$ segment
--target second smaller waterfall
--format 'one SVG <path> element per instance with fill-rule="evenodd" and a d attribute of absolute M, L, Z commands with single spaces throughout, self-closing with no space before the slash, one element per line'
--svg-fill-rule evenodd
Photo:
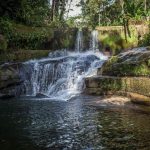
<path fill-rule="evenodd" d="M 98 31 L 97 30 L 93 30 L 91 33 L 90 47 L 90 50 L 96 51 L 98 48 Z"/>
<path fill-rule="evenodd" d="M 75 51 L 77 52 L 81 52 L 83 49 L 83 34 L 82 30 L 78 30 L 77 36 L 76 39 Z"/>

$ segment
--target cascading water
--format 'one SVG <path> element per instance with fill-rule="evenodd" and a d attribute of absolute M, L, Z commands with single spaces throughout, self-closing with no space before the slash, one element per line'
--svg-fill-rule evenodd
<path fill-rule="evenodd" d="M 77 52 L 81 52 L 83 49 L 83 34 L 82 30 L 78 30 L 76 40 L 75 51 Z"/>
<path fill-rule="evenodd" d="M 97 30 L 93 30 L 91 33 L 90 47 L 90 50 L 96 51 L 98 48 L 98 31 Z"/>
<path fill-rule="evenodd" d="M 73 97 L 81 93 L 84 88 L 84 78 L 88 76 L 95 75 L 96 75 L 97 71 L 97 68 L 100 67 L 107 58 L 108 57 L 104 56 L 101 52 L 95 54 L 93 50 L 89 50 L 85 52 L 80 52 L 80 51 L 82 47 L 80 42 L 77 42 L 76 48 L 77 47 L 78 48 L 78 52 L 71 52 L 64 50 L 54 52 L 49 54 L 49 57 L 43 59 L 37 60 L 32 60 L 24 63 L 23 67 L 22 68 L 22 75 L 24 79 L 24 82 L 22 94 L 28 95 L 31 96 L 35 96 L 39 94 L 42 94 L 48 97 L 50 98 L 48 99 L 68 100 Z M 80 39 L 77 35 L 77 41 L 82 41 L 81 37 L 80 35 Z"/>

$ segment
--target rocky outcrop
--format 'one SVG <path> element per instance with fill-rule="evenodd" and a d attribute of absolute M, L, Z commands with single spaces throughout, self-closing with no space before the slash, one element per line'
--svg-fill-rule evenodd
<path fill-rule="evenodd" d="M 4 98 L 11 97 L 15 96 L 16 90 L 15 88 L 22 83 L 22 80 L 19 74 L 19 70 L 17 69 L 19 66 L 19 64 L 4 64 L 6 65 L 1 65 L 0 68 L 0 98 Z"/>
<path fill-rule="evenodd" d="M 102 67 L 98 69 L 98 75 L 93 77 L 86 78 L 85 81 L 86 89 L 85 87 L 85 92 L 86 94 L 99 95 L 122 95 L 130 98 L 132 102 L 144 104 L 150 104 L 150 51 L 148 47 L 147 48 L 143 48 L 135 49 L 120 54 L 116 56 L 111 57 Z"/>
<path fill-rule="evenodd" d="M 120 54 L 116 56 L 111 57 L 103 66 L 102 68 L 98 69 L 98 75 L 102 75 L 119 76 L 150 76 L 150 52 L 149 47 L 145 48 L 138 48 L 131 50 L 128 51 Z"/>

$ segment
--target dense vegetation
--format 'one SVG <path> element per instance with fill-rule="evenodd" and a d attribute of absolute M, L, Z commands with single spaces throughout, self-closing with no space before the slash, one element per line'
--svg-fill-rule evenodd
<path fill-rule="evenodd" d="M 67 27 L 67 26 L 64 20 L 65 19 L 66 7 L 70 3 L 66 0 L 67 1 L 56 1 L 54 0 L 49 2 L 48 0 L 39 0 L 35 1 L 31 0 L 3 0 L 1 1 L 0 10 L 0 29 L 1 39 L 0 50 L 5 51 L 7 47 L 12 49 L 45 49 L 47 45 L 47 41 L 48 43 L 53 37 L 54 39 L 54 32 L 58 27 L 61 31 L 61 28 Z M 64 47 L 66 47 L 66 43 L 64 43 Z M 1 36 L 4 35 L 3 37 Z"/>
<path fill-rule="evenodd" d="M 80 5 L 82 6 L 82 15 L 85 21 L 86 22 L 90 25 L 92 26 L 103 25 L 122 25 L 124 20 L 126 23 L 130 20 L 139 21 L 146 20 L 147 16 L 148 18 L 150 14 L 150 3 L 146 0 L 114 0 L 116 1 L 110 0 L 88 0 L 84 1 L 81 1 Z"/>
<path fill-rule="evenodd" d="M 83 27 L 94 28 L 97 26 L 120 25 L 124 25 L 124 31 L 126 39 L 132 35 L 132 34 L 129 28 L 129 24 L 149 24 L 150 8 L 150 3 L 146 0 L 93 0 L 80 0 L 78 7 L 81 7 L 82 9 L 81 15 L 77 16 L 70 17 L 68 12 L 72 11 L 71 6 L 74 0 L 58 0 L 60 1 L 52 0 L 35 0 L 37 1 L 29 0 L 1 0 L 0 11 L 0 51 L 2 52 L 8 49 L 18 49 L 46 49 L 46 43 L 50 41 L 54 36 L 54 31 L 58 29 L 58 28 L 63 30 L 65 28 Z M 150 35 L 146 35 L 144 40 L 141 43 L 145 45 L 149 45 Z M 64 39 L 65 43 L 65 48 L 68 43 L 67 39 Z"/>

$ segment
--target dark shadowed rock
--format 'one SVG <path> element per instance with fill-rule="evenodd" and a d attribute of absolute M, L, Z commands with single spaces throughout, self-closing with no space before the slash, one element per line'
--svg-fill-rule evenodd
<path fill-rule="evenodd" d="M 6 65 L 1 65 L 0 68 L 0 97 L 2 98 L 6 98 L 15 96 L 15 88 L 22 83 L 22 80 L 19 74 L 19 72 L 18 68 L 20 64 L 4 64 Z"/>

